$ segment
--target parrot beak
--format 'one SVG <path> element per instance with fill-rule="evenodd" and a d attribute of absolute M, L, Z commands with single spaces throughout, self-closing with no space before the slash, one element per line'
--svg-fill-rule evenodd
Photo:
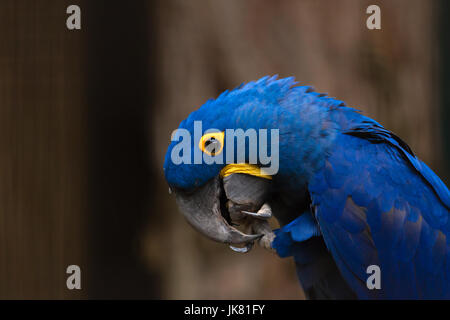
<path fill-rule="evenodd" d="M 219 175 L 204 185 L 192 192 L 174 189 L 176 200 L 180 210 L 191 225 L 199 232 L 211 239 L 222 243 L 233 244 L 248 244 L 260 238 L 263 234 L 255 234 L 249 235 L 240 231 L 229 224 L 221 211 L 221 200 L 226 196 L 222 188 L 222 184 Z"/>

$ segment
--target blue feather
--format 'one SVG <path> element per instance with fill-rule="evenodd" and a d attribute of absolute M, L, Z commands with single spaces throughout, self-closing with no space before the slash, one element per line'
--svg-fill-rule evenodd
<path fill-rule="evenodd" d="M 311 202 L 303 204 L 302 208 L 311 206 L 311 211 L 296 213 L 298 217 L 275 232 L 276 236 L 273 246 L 281 257 L 294 256 L 301 283 L 308 289 L 321 286 L 327 297 L 348 297 L 346 286 L 338 281 L 338 274 L 359 298 L 418 298 L 435 299 L 450 298 L 450 192 L 436 174 L 414 154 L 405 142 L 375 121 L 346 106 L 344 102 L 313 91 L 311 86 L 301 86 L 292 78 L 278 79 L 275 75 L 244 84 L 231 91 L 225 91 L 216 99 L 211 99 L 180 124 L 180 128 L 193 132 L 194 121 L 202 121 L 204 130 L 214 128 L 222 131 L 226 129 L 279 129 L 280 168 L 272 182 L 275 191 L 293 199 L 307 188 Z M 177 165 L 171 162 L 170 153 L 176 142 L 168 147 L 164 166 L 165 176 L 170 185 L 191 190 L 216 176 L 225 165 Z M 371 263 L 381 267 L 382 289 L 370 291 L 366 285 L 366 269 Z M 192 150 L 197 147 L 199 141 L 192 141 Z"/>

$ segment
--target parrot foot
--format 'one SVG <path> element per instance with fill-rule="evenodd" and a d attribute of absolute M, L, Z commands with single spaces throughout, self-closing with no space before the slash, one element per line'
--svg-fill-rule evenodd
<path fill-rule="evenodd" d="M 265 203 L 261 207 L 256 213 L 242 210 L 240 211 L 232 211 L 231 217 L 232 217 L 234 223 L 238 222 L 240 226 L 244 228 L 244 232 L 248 234 L 259 234 L 262 236 L 255 240 L 260 246 L 272 252 L 276 252 L 272 247 L 272 243 L 275 237 L 275 235 L 272 230 L 267 219 L 271 218 L 272 214 L 269 204 Z M 253 248 L 254 242 L 249 242 L 243 247 L 236 247 L 231 245 L 229 246 L 233 251 L 241 253 L 247 253 Z M 233 208 L 233 204 L 230 201 L 229 206 Z"/>
<path fill-rule="evenodd" d="M 276 252 L 275 251 L 272 247 L 272 243 L 275 237 L 275 235 L 272 230 L 267 220 L 253 219 L 252 223 L 251 224 L 252 231 L 259 234 L 263 234 L 261 235 L 263 236 L 256 240 L 260 246 L 272 252 Z"/>

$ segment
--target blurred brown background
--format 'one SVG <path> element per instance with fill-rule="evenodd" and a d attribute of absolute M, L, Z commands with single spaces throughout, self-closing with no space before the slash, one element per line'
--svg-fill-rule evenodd
<path fill-rule="evenodd" d="M 258 248 L 246 255 L 236 254 L 223 245 L 213 243 L 197 234 L 178 213 L 173 200 L 168 194 L 162 171 L 163 158 L 171 133 L 185 117 L 208 99 L 240 84 L 266 75 L 295 76 L 300 83 L 312 85 L 318 90 L 343 100 L 374 118 L 406 140 L 417 154 L 448 184 L 449 166 L 449 72 L 447 30 L 450 5 L 446 0 L 358 1 L 259 1 L 255 0 L 209 1 L 71 1 L 3 0 L 0 4 L 0 298 L 35 298 L 66 299 L 75 298 L 300 299 L 304 297 L 296 279 L 292 260 L 279 258 Z M 66 289 L 66 266 L 78 264 L 82 271 L 82 291 Z M 80 5 L 82 30 L 71 31 L 66 28 L 66 7 L 71 4 Z M 381 30 L 367 30 L 365 10 L 372 3 L 381 7 Z"/>

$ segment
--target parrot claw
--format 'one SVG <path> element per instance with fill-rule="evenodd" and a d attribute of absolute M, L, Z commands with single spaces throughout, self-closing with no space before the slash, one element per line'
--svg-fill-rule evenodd
<path fill-rule="evenodd" d="M 270 226 L 267 220 L 257 220 L 255 219 L 252 224 L 252 230 L 255 232 L 263 234 L 263 236 L 257 240 L 258 244 L 263 248 L 267 249 L 272 252 L 274 252 L 274 250 L 272 247 L 272 243 L 275 237 L 275 235 Z"/>
<path fill-rule="evenodd" d="M 260 219 L 266 220 L 271 218 L 272 216 L 272 212 L 270 207 L 268 203 L 265 203 L 256 213 L 247 211 L 240 211 L 244 214 Z"/>
<path fill-rule="evenodd" d="M 251 243 L 246 244 L 246 246 L 241 248 L 239 247 L 235 247 L 231 245 L 228 247 L 234 251 L 240 253 L 247 253 L 251 250 L 253 246 L 253 242 L 249 242 Z"/>
<path fill-rule="evenodd" d="M 247 253 L 253 248 L 254 242 L 252 241 L 247 243 L 246 243 L 244 247 L 237 247 L 230 245 L 228 246 L 234 251 L 240 253 Z M 264 234 L 257 234 L 253 236 L 256 236 L 255 241 L 259 241 L 260 239 L 264 237 Z"/>

